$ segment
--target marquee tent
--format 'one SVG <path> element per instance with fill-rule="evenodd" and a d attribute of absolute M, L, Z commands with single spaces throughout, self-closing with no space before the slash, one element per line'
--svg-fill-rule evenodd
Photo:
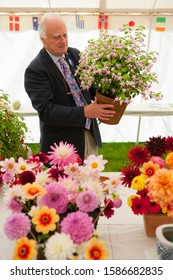
<path fill-rule="evenodd" d="M 60 0 L 0 0 L 0 12 L 4 13 L 5 12 L 11 13 L 22 12 L 35 12 L 39 13 L 51 11 L 62 12 L 74 12 L 95 13 L 166 13 L 173 13 L 173 0 L 64 0 L 66 1 Z"/>
<path fill-rule="evenodd" d="M 173 65 L 173 0 L 64 0 L 0 0 L 0 77 L 0 88 L 9 93 L 11 101 L 20 100 L 23 106 L 31 106 L 30 101 L 24 89 L 23 82 L 23 77 L 25 69 L 30 61 L 35 56 L 42 46 L 39 37 L 38 31 L 39 19 L 42 14 L 46 12 L 57 12 L 62 14 L 66 21 L 69 32 L 69 45 L 77 48 L 82 51 L 87 45 L 89 39 L 98 37 L 101 29 L 107 29 L 111 32 L 116 33 L 123 23 L 132 24 L 135 26 L 141 24 L 146 27 L 146 48 L 149 50 L 154 50 L 159 53 L 158 60 L 155 66 L 155 70 L 159 79 L 159 85 L 154 85 L 154 89 L 161 91 L 163 95 L 163 100 L 153 105 L 158 107 L 162 105 L 166 107 L 168 104 L 172 106 L 173 102 L 173 85 L 172 81 Z M 140 134 L 139 141 L 145 141 L 150 137 L 159 135 L 166 136 L 173 135 L 173 130 L 172 126 L 173 116 L 142 117 L 125 115 L 118 125 L 109 126 L 109 125 L 100 124 L 101 133 L 103 142 L 135 141 L 137 131 L 140 123 Z M 38 117 L 25 119 L 31 131 L 31 136 L 28 137 L 28 141 L 39 142 Z M 138 99 L 133 101 L 133 106 L 140 107 L 143 101 Z M 99 26 L 99 16 L 102 16 L 102 22 Z"/>

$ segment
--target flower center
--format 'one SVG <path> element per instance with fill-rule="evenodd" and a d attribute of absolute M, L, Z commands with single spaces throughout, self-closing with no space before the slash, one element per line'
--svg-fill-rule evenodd
<path fill-rule="evenodd" d="M 19 256 L 24 257 L 26 257 L 28 255 L 29 251 L 29 247 L 26 245 L 22 245 L 21 249 L 20 247 L 19 250 Z"/>
<path fill-rule="evenodd" d="M 24 165 L 20 165 L 20 169 L 21 171 L 25 171 L 26 170 L 26 166 Z"/>
<path fill-rule="evenodd" d="M 94 259 L 98 259 L 100 255 L 100 250 L 97 248 L 93 248 L 92 253 L 92 255 Z"/>
<path fill-rule="evenodd" d="M 45 214 L 43 215 L 42 215 L 40 219 L 41 223 L 41 224 L 45 225 L 49 224 L 51 220 L 49 215 Z"/>
<path fill-rule="evenodd" d="M 93 170 L 94 169 L 98 167 L 98 163 L 97 162 L 93 162 L 92 165 Z"/>
<path fill-rule="evenodd" d="M 14 167 L 13 163 L 8 163 L 8 169 L 12 169 Z"/>
<path fill-rule="evenodd" d="M 83 198 L 83 202 L 85 203 L 89 203 L 91 200 L 91 199 L 90 195 L 86 194 Z"/>
<path fill-rule="evenodd" d="M 29 192 L 31 195 L 36 195 L 34 194 L 38 193 L 38 189 L 34 187 L 30 189 Z"/>

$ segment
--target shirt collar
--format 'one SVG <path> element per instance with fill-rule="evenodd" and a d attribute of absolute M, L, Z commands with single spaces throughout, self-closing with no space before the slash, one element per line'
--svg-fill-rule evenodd
<path fill-rule="evenodd" d="M 58 61 L 60 57 L 64 57 L 65 59 L 65 55 L 60 56 L 56 56 L 52 54 L 47 50 L 46 50 L 54 62 L 56 64 Z"/>

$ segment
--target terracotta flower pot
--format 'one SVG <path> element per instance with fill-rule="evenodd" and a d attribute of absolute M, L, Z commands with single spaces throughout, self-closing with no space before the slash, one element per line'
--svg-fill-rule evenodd
<path fill-rule="evenodd" d="M 158 226 L 165 224 L 169 224 L 173 223 L 173 219 L 169 217 L 165 214 L 161 214 L 158 213 L 154 214 L 144 214 L 143 216 L 144 226 L 146 233 L 147 236 L 150 237 L 155 237 L 156 235 L 156 230 Z"/>
<path fill-rule="evenodd" d="M 127 106 L 127 103 L 120 103 L 120 101 L 115 101 L 114 99 L 103 95 L 98 92 L 96 94 L 97 102 L 100 104 L 112 104 L 114 105 L 114 109 L 116 112 L 116 114 L 108 120 L 106 121 L 100 121 L 106 124 L 115 125 L 113 124 L 118 124 L 121 118 L 122 117 Z"/>

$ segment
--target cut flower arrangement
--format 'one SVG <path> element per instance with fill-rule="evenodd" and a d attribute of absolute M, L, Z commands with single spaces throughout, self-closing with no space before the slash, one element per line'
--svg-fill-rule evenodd
<path fill-rule="evenodd" d="M 0 170 L 2 174 L 2 178 L 6 188 L 4 199 L 5 205 L 12 213 L 6 220 L 4 224 L 4 232 L 8 239 L 16 241 L 14 250 L 13 259 L 20 260 L 43 259 L 88 259 L 92 260 L 108 258 L 109 253 L 105 246 L 104 241 L 100 239 L 99 233 L 96 230 L 96 225 L 101 214 L 108 218 L 114 214 L 115 208 L 119 208 L 122 203 L 117 191 L 118 184 L 118 180 L 113 177 L 104 181 L 104 187 L 100 177 L 100 172 L 104 170 L 104 166 L 107 162 L 102 155 L 97 156 L 91 155 L 85 160 L 83 165 L 73 145 L 61 142 L 52 146 L 48 155 L 41 153 L 30 156 L 27 160 L 20 157 L 16 162 L 13 157 L 0 162 Z M 44 166 L 49 162 L 50 168 Z"/>
<path fill-rule="evenodd" d="M 166 214 L 173 219 L 173 137 L 163 137 L 159 136 L 157 137 L 152 137 L 142 145 L 136 146 L 130 149 L 127 156 L 130 161 L 130 164 L 121 169 L 120 179 L 122 183 L 125 187 L 130 187 L 134 189 L 136 193 L 128 198 L 128 203 L 135 215 L 140 215 L 156 213 L 161 213 Z"/>
<path fill-rule="evenodd" d="M 145 40 L 144 26 L 138 26 L 135 30 L 131 27 L 125 24 L 120 30 L 120 35 L 112 35 L 107 31 L 101 31 L 99 39 L 91 39 L 85 50 L 81 52 L 80 61 L 76 72 L 79 76 L 81 81 L 81 86 L 83 89 L 87 89 L 93 86 L 97 88 L 99 93 L 108 97 L 114 98 L 115 100 L 128 103 L 135 97 L 139 95 L 146 100 L 152 98 L 158 100 L 162 97 L 159 92 L 155 93 L 152 89 L 152 83 L 158 83 L 157 74 L 151 71 L 152 68 L 157 59 L 158 53 L 152 51 L 148 52 L 146 48 L 144 40 Z"/>

